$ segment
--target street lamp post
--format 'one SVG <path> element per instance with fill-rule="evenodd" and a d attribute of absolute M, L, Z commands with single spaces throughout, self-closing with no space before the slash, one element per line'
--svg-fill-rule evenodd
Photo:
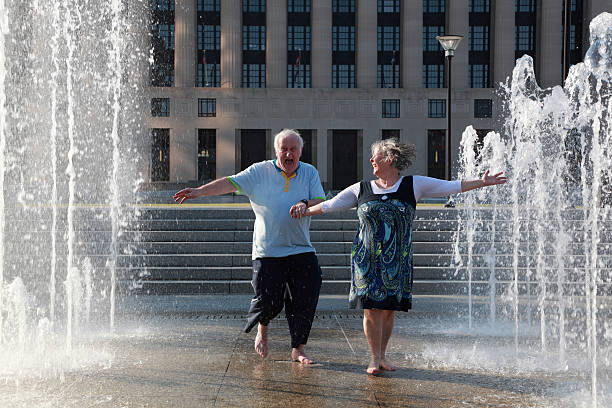
<path fill-rule="evenodd" d="M 464 37 L 460 35 L 445 35 L 443 36 L 436 36 L 437 41 L 438 40 L 445 51 L 445 55 L 447 62 L 448 69 L 447 70 L 447 123 L 445 156 L 446 166 L 446 176 L 447 180 L 451 180 L 451 60 L 459 43 Z"/>

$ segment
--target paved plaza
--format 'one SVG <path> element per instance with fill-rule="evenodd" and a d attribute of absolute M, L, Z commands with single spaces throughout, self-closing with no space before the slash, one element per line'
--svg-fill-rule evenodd
<path fill-rule="evenodd" d="M 126 298 L 118 309 L 118 323 L 114 335 L 92 336 L 83 349 L 75 353 L 76 366 L 57 377 L 8 379 L 0 383 L 0 407 L 345 407 L 528 407 L 589 406 L 588 377 L 569 378 L 563 373 L 549 374 L 521 369 L 516 370 L 477 365 L 478 357 L 470 361 L 466 354 L 483 344 L 480 358 L 487 359 L 486 353 L 498 354 L 502 363 L 504 351 L 512 339 L 501 334 L 486 337 L 448 331 L 451 327 L 461 328 L 457 320 L 465 320 L 465 302 L 453 298 L 429 296 L 417 297 L 413 312 L 398 314 L 388 356 L 400 369 L 376 377 L 365 375 L 368 354 L 359 312 L 347 310 L 345 296 L 322 296 L 307 350 L 318 362 L 311 367 L 289 362 L 288 328 L 283 318 L 271 322 L 270 356 L 263 361 L 253 350 L 253 334 L 241 333 L 249 295 L 213 296 L 177 297 L 148 296 Z"/>

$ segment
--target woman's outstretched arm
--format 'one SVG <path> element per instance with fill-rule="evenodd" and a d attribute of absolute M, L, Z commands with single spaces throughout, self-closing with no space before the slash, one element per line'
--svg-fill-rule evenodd
<path fill-rule="evenodd" d="M 461 180 L 461 191 L 464 192 L 488 186 L 502 184 L 506 182 L 507 178 L 503 176 L 503 172 L 499 172 L 493 175 L 489 175 L 490 170 L 487 170 L 481 179 L 471 180 Z"/>

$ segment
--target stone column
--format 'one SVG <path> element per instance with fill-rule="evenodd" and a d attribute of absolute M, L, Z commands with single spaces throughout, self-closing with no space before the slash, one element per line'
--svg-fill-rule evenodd
<path fill-rule="evenodd" d="M 311 80 L 312 88 L 331 88 L 331 79 L 332 53 L 331 49 L 332 27 L 332 12 L 331 1 L 323 1 L 320 0 L 311 2 L 311 34 L 312 38 L 311 49 Z"/>
<path fill-rule="evenodd" d="M 361 88 L 377 88 L 377 2 L 370 0 L 358 0 L 356 11 L 357 15 L 356 20 L 357 27 L 356 38 L 356 76 L 357 82 L 356 87 Z"/>
<path fill-rule="evenodd" d="M 194 87 L 195 83 L 196 61 L 196 16 L 196 0 L 175 0 L 175 87 L 179 88 L 190 87 Z"/>
<path fill-rule="evenodd" d="M 536 48 L 536 64 L 538 68 L 535 72 L 539 73 L 538 82 L 541 87 L 550 87 L 556 85 L 560 85 L 562 81 L 562 58 L 563 42 L 562 19 L 563 15 L 562 10 L 563 5 L 561 1 L 551 0 L 542 0 L 541 7 L 536 8 L 540 14 L 540 18 L 538 19 L 539 27 L 536 26 L 537 33 L 536 38 L 537 43 Z"/>
<path fill-rule="evenodd" d="M 235 120 L 229 120 L 227 126 L 224 126 L 218 129 L 216 140 L 216 178 L 228 176 L 235 174 L 236 158 L 236 128 L 238 125 Z"/>
<path fill-rule="evenodd" d="M 409 2 L 403 1 L 401 13 L 402 15 L 401 62 L 402 87 L 406 88 L 422 88 L 423 55 L 423 42 L 422 38 L 423 20 L 423 1 Z"/>
<path fill-rule="evenodd" d="M 170 182 L 185 182 L 197 179 L 197 138 L 195 129 L 187 129 L 183 127 L 178 127 L 170 129 Z"/>
<path fill-rule="evenodd" d="M 463 35 L 464 37 L 459 44 L 451 63 L 452 85 L 453 89 L 463 89 L 468 87 L 468 65 L 469 61 L 468 54 L 469 17 L 468 8 L 468 0 L 453 0 L 446 2 L 448 8 L 447 13 L 448 26 L 447 34 L 458 35 Z"/>
<path fill-rule="evenodd" d="M 287 85 L 287 0 L 267 0 L 266 15 L 266 88 L 285 88 Z"/>
<path fill-rule="evenodd" d="M 493 84 L 494 86 L 501 82 L 505 82 L 507 77 L 511 76 L 512 71 L 515 64 L 515 15 L 514 2 L 510 1 L 497 0 L 492 3 L 492 27 L 490 31 L 491 38 L 490 45 L 492 45 L 491 56 L 492 60 L 491 65 Z"/>
<path fill-rule="evenodd" d="M 242 23 L 241 25 L 242 14 L 241 1 L 235 0 L 230 1 L 223 1 L 221 9 L 221 59 L 220 63 L 221 67 L 221 87 L 234 88 L 241 88 L 242 64 Z"/>

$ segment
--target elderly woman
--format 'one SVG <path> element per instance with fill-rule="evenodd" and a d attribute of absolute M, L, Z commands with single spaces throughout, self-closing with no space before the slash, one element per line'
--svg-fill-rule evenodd
<path fill-rule="evenodd" d="M 358 182 L 348 187 L 332 199 L 309 208 L 302 215 L 309 216 L 358 207 L 359 229 L 352 248 L 351 259 L 352 274 L 349 301 L 350 308 L 360 308 L 364 310 L 363 326 L 371 354 L 371 359 L 366 371 L 370 374 L 375 374 L 382 370 L 396 370 L 386 358 L 386 350 L 393 328 L 395 311 L 408 311 L 412 305 L 413 268 L 412 225 L 418 200 L 427 197 L 442 197 L 482 187 L 504 183 L 506 179 L 501 172 L 491 176 L 488 170 L 480 180 L 448 181 L 421 176 L 401 176 L 400 172 L 410 166 L 415 156 L 414 145 L 400 143 L 395 139 L 386 139 L 374 143 L 371 147 L 371 162 L 376 180 Z M 299 218 L 301 213 L 293 216 Z"/>

